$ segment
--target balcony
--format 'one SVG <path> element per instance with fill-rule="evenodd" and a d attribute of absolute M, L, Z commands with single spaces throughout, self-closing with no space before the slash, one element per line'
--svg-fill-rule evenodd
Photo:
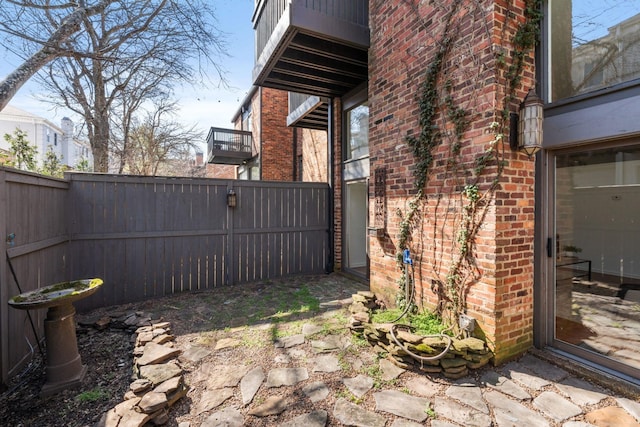
<path fill-rule="evenodd" d="M 207 137 L 208 153 L 208 162 L 216 164 L 241 165 L 252 158 L 252 136 L 251 132 L 217 128 L 212 127 Z"/>
<path fill-rule="evenodd" d="M 325 97 L 341 96 L 367 79 L 369 36 L 367 0 L 257 0 L 253 18 L 256 41 L 256 57 L 253 78 L 256 85 Z"/>
<path fill-rule="evenodd" d="M 328 124 L 328 111 L 329 99 L 325 97 L 320 97 L 313 95 L 309 95 L 292 92 L 289 92 L 289 114 L 287 118 L 287 126 L 323 130 L 327 130 Z"/>

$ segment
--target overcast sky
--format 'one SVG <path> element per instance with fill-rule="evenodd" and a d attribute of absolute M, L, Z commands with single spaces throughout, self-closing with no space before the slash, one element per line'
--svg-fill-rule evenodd
<path fill-rule="evenodd" d="M 176 88 L 180 109 L 178 116 L 179 120 L 188 125 L 197 125 L 198 129 L 202 130 L 205 138 L 209 128 L 213 126 L 217 127 L 230 128 L 232 115 L 236 112 L 251 86 L 254 57 L 254 38 L 251 19 L 255 0 L 213 0 L 220 30 L 225 33 L 230 57 L 224 59 L 222 64 L 230 87 L 211 87 L 204 89 Z M 62 117 L 69 116 L 73 119 L 70 111 L 54 111 L 49 104 L 39 102 L 36 97 L 40 89 L 35 83 L 31 82 L 21 88 L 17 95 L 11 100 L 10 104 L 46 119 L 58 125 Z M 21 60 L 0 48 L 0 81 L 20 64 Z"/>

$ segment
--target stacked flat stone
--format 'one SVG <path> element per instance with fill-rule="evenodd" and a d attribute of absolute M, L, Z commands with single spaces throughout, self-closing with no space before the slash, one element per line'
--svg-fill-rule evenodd
<path fill-rule="evenodd" d="M 181 351 L 175 348 L 174 342 L 175 338 L 170 331 L 170 324 L 165 321 L 138 327 L 134 335 L 135 342 L 134 353 L 134 365 L 131 385 L 129 390 L 125 393 L 124 401 L 105 413 L 96 426 L 103 427 L 140 427 L 144 425 L 163 425 L 169 420 L 168 415 L 169 408 L 186 395 L 188 388 L 184 382 L 182 369 L 177 359 Z"/>
<path fill-rule="evenodd" d="M 375 294 L 369 291 L 359 291 L 358 293 L 352 295 L 352 303 L 349 308 L 351 315 L 348 324 L 349 327 L 353 332 L 360 333 L 364 332 L 364 325 L 370 323 L 370 316 L 371 310 L 378 308 L 379 304 L 376 299 Z"/>
<path fill-rule="evenodd" d="M 387 355 L 387 359 L 399 367 L 431 373 L 440 373 L 449 379 L 458 379 L 467 375 L 469 369 L 477 369 L 486 365 L 493 357 L 485 342 L 477 338 L 453 339 L 449 349 L 443 357 L 435 360 L 419 360 L 411 356 L 406 350 L 422 357 L 433 357 L 442 353 L 447 348 L 448 339 L 438 336 L 424 336 L 412 333 L 400 327 L 395 329 L 395 336 L 401 347 L 394 341 L 391 335 L 392 324 L 375 324 L 370 321 L 371 312 L 369 306 L 376 301 L 375 295 L 353 294 L 353 303 L 350 308 L 352 315 L 348 325 L 353 333 L 362 335 L 374 348 L 377 353 Z"/>
<path fill-rule="evenodd" d="M 84 327 L 85 328 L 99 330 L 104 330 L 108 328 L 134 332 L 140 327 L 145 326 L 149 326 L 159 321 L 154 320 L 146 313 L 139 311 L 114 311 L 106 315 L 90 317 L 82 316 L 78 316 L 78 324 L 82 333 Z"/>

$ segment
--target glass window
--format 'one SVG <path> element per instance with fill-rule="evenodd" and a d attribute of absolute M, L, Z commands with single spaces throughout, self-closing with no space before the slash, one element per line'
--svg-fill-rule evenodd
<path fill-rule="evenodd" d="M 252 125 L 251 120 L 252 122 L 252 112 L 251 105 L 250 105 L 242 112 L 242 117 L 241 130 L 248 131 L 252 131 L 251 127 Z"/>
<path fill-rule="evenodd" d="M 548 12 L 550 19 L 549 29 L 550 33 L 549 59 L 550 79 L 550 102 L 609 87 L 621 83 L 640 78 L 640 0 L 549 0 Z"/>
<path fill-rule="evenodd" d="M 238 179 L 243 180 L 248 180 L 249 178 L 249 168 L 248 168 L 245 166 L 240 166 L 238 169 Z"/>
<path fill-rule="evenodd" d="M 256 158 L 251 160 L 244 165 L 240 166 L 238 169 L 238 179 L 245 180 L 260 180 L 260 165 L 259 160 L 260 159 Z"/>
<path fill-rule="evenodd" d="M 368 212 L 367 208 L 368 188 L 367 181 L 346 182 L 345 205 L 345 232 L 346 254 L 345 266 L 366 276 L 367 256 L 367 226 Z"/>
<path fill-rule="evenodd" d="M 628 338 L 638 336 L 640 329 L 640 224 L 637 217 L 640 210 L 640 144 L 615 148 L 593 149 L 557 155 L 555 164 L 556 254 L 556 301 L 556 339 L 599 354 L 634 368 L 640 368 L 640 349 L 635 341 Z"/>
<path fill-rule="evenodd" d="M 369 128 L 368 120 L 369 118 L 369 111 L 368 104 L 364 103 L 346 112 L 347 136 L 346 159 L 356 159 L 368 156 L 369 152 L 368 132 Z"/>

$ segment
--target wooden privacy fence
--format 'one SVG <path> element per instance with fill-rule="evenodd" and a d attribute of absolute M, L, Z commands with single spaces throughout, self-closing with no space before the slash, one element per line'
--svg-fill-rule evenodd
<path fill-rule="evenodd" d="M 266 182 L 202 179 L 137 177 L 94 174 L 71 174 L 64 180 L 48 179 L 37 175 L 0 168 L 0 232 L 4 236 L 15 235 L 6 246 L 23 292 L 65 280 L 99 277 L 106 282 L 97 293 L 75 305 L 80 311 L 164 296 L 179 292 L 200 290 L 297 274 L 315 274 L 325 272 L 329 259 L 329 191 L 326 183 Z M 35 342 L 24 312 L 10 308 L 7 302 L 18 290 L 5 261 L 0 268 L 0 359 L 3 383 L 28 360 Z M 45 311 L 31 312 L 41 337 Z M 232 188 L 237 196 L 237 207 L 227 207 L 227 193 Z"/>
<path fill-rule="evenodd" d="M 13 279 L 5 256 L 9 255 L 23 292 L 68 279 L 69 258 L 68 232 L 66 218 L 68 205 L 69 185 L 66 181 L 41 177 L 34 174 L 18 172 L 10 169 L 0 168 L 0 237 L 5 249 L 0 255 L 0 366 L 3 384 L 29 360 L 33 351 L 37 351 L 37 344 L 28 321 L 27 312 L 10 308 L 7 302 L 9 298 L 19 293 L 18 285 Z M 44 333 L 43 322 L 46 314 L 45 310 L 33 310 L 31 316 L 41 338 Z"/>

